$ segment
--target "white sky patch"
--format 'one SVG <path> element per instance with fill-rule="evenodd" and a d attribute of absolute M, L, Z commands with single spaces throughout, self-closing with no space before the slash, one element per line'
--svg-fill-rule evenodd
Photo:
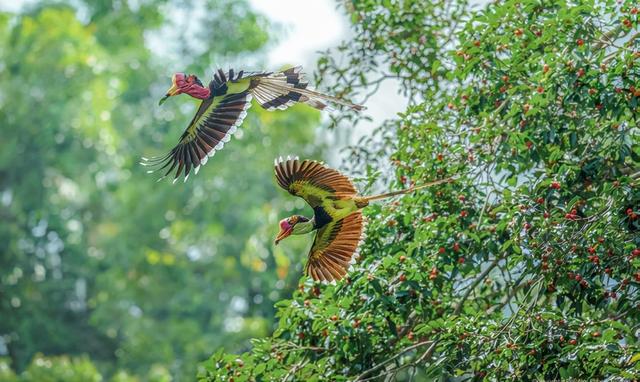
<path fill-rule="evenodd" d="M 314 66 L 317 57 L 317 52 L 337 45 L 342 40 L 349 36 L 350 32 L 346 16 L 337 11 L 335 0 L 321 0 L 307 1 L 303 4 L 298 0 L 248 0 L 255 11 L 265 15 L 273 22 L 283 27 L 284 35 L 280 36 L 269 50 L 267 55 L 270 66 L 277 67 L 286 64 L 299 64 L 307 66 Z"/>
<path fill-rule="evenodd" d="M 249 0 L 253 9 L 269 18 L 272 22 L 280 25 L 283 29 L 280 39 L 273 42 L 267 54 L 270 71 L 286 64 L 303 66 L 308 74 L 313 73 L 320 51 L 336 47 L 344 40 L 349 40 L 352 35 L 349 21 L 343 11 L 338 8 L 336 0 L 316 0 L 305 2 L 303 6 L 299 0 Z M 365 113 L 373 118 L 372 122 L 363 121 L 353 130 L 346 134 L 338 134 L 339 138 L 332 137 L 331 141 L 335 142 L 339 146 L 356 143 L 361 137 L 369 133 L 386 119 L 392 118 L 406 108 L 407 100 L 398 93 L 398 82 L 393 80 L 386 80 L 380 87 L 377 93 L 367 101 Z M 332 145 L 334 150 L 342 149 Z M 328 135 L 336 135 L 336 130 Z M 333 161 L 328 161 L 332 164 L 340 164 Z"/>

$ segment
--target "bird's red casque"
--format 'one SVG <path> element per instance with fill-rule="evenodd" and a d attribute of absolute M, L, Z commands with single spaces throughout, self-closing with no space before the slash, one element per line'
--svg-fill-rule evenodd
<path fill-rule="evenodd" d="M 195 98 L 201 99 L 205 99 L 209 98 L 210 94 L 210 90 L 208 87 L 204 87 L 196 78 L 195 76 L 191 75 L 188 76 L 183 73 L 175 73 L 173 77 L 178 90 L 177 94 L 181 93 L 185 93 Z"/>
<path fill-rule="evenodd" d="M 282 231 L 287 231 L 291 229 L 293 227 L 288 223 L 287 219 L 284 219 L 280 221 L 280 227 Z"/>

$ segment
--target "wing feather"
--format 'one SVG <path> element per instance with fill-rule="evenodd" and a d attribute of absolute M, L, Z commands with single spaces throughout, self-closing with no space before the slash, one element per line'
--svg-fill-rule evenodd
<path fill-rule="evenodd" d="M 347 273 L 348 267 L 362 237 L 363 225 L 363 218 L 359 211 L 353 213 L 342 220 L 331 222 L 318 230 L 313 244 L 310 250 L 309 255 L 305 270 L 307 275 L 311 276 L 315 281 L 328 281 L 339 280 Z"/>
<path fill-rule="evenodd" d="M 200 166 L 205 164 L 215 153 L 223 148 L 225 143 L 229 141 L 247 114 L 247 110 L 251 105 L 252 94 L 248 91 L 231 94 L 212 99 L 205 100 L 201 103 L 196 115 L 182 135 L 177 145 L 164 157 L 149 159 L 142 163 L 146 165 L 157 166 L 155 171 L 169 168 L 161 179 L 167 176 L 175 170 L 174 183 L 182 174 L 187 179 L 192 169 L 197 172 Z"/>
<path fill-rule="evenodd" d="M 355 196 L 357 192 L 350 179 L 333 169 L 326 167 L 319 162 L 308 160 L 300 161 L 297 159 L 288 159 L 285 161 L 276 161 L 275 166 L 275 174 L 278 184 L 293 195 L 301 197 L 313 207 L 318 207 L 324 198 L 344 199 Z"/>

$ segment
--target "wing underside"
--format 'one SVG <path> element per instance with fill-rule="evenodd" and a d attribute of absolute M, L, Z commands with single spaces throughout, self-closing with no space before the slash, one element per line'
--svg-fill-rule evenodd
<path fill-rule="evenodd" d="M 357 249 L 362 236 L 363 226 L 363 219 L 360 212 L 355 212 L 341 220 L 332 222 L 326 225 L 317 232 L 314 242 L 310 250 L 308 261 L 305 268 L 305 273 L 317 281 L 328 281 L 339 280 L 346 274 L 352 259 Z"/>
<path fill-rule="evenodd" d="M 285 161 L 276 161 L 275 166 L 275 173 L 278 184 L 293 195 L 304 198 L 313 209 L 321 204 L 323 199 L 329 198 L 336 199 L 345 199 L 356 195 L 357 191 L 349 179 L 336 170 L 326 167 L 322 163 L 309 160 L 300 161 L 296 159 L 289 158 Z"/>
<path fill-rule="evenodd" d="M 248 109 L 251 105 L 252 95 L 249 91 L 222 96 L 220 101 L 215 100 L 205 100 L 201 105 L 194 119 L 182 135 L 177 145 L 166 156 L 144 160 L 143 164 L 157 167 L 149 172 L 164 172 L 162 179 L 172 173 L 174 177 L 174 183 L 183 173 L 185 182 L 191 171 L 198 172 L 200 166 L 205 164 L 215 153 L 223 148 L 225 143 L 229 141 L 246 116 Z"/>

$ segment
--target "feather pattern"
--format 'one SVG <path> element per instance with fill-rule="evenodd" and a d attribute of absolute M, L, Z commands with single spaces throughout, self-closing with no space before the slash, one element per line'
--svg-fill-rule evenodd
<path fill-rule="evenodd" d="M 275 72 L 258 78 L 252 84 L 251 91 L 260 105 L 267 110 L 283 110 L 291 106 L 297 102 L 305 103 L 317 109 L 322 110 L 327 107 L 327 101 L 346 106 L 359 111 L 364 109 L 363 106 L 354 104 L 322 93 L 307 89 L 308 83 L 300 65 L 281 72 Z"/>
<path fill-rule="evenodd" d="M 331 222 L 318 230 L 313 244 L 310 250 L 308 260 L 305 269 L 305 273 L 318 281 L 331 281 L 341 279 L 347 272 L 353 256 L 357 249 L 362 237 L 363 229 L 363 219 L 360 211 L 353 213 L 341 220 Z"/>
<path fill-rule="evenodd" d="M 224 147 L 225 143 L 229 141 L 246 116 L 251 105 L 252 93 L 246 92 L 225 95 L 218 103 L 208 100 L 203 101 L 192 122 L 182 135 L 177 145 L 164 157 L 147 159 L 142 164 L 156 167 L 157 168 L 148 172 L 165 171 L 160 180 L 167 176 L 175 170 L 174 183 L 184 172 L 184 182 L 188 179 L 192 169 L 196 174 L 201 165 L 207 164 L 208 158 Z"/>
<path fill-rule="evenodd" d="M 301 197 L 313 208 L 321 205 L 323 199 L 347 199 L 356 195 L 357 191 L 348 177 L 333 169 L 324 166 L 322 163 L 310 160 L 289 159 L 285 161 L 281 160 L 275 162 L 275 173 L 278 184 L 293 195 Z"/>

